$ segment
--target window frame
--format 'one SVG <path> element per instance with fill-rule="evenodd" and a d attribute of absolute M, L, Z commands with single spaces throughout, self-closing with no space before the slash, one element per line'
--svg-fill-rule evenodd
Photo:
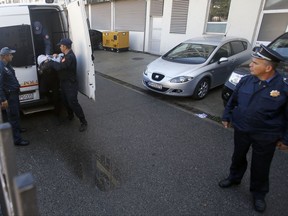
<path fill-rule="evenodd" d="M 207 13 L 207 15 L 205 27 L 205 33 L 210 34 L 225 34 L 227 30 L 227 26 L 229 15 L 230 8 L 231 4 L 231 0 L 210 0 L 208 4 Z M 221 21 L 221 16 L 213 16 L 212 18 L 211 9 L 213 4 L 217 2 L 215 1 L 227 1 L 228 5 L 228 7 L 225 15 L 226 15 L 225 19 L 226 19 L 225 21 Z M 212 20 L 213 18 L 214 20 L 213 22 Z M 210 16 L 211 18 L 211 20 L 210 21 Z M 215 14 L 217 12 L 216 10 Z"/>

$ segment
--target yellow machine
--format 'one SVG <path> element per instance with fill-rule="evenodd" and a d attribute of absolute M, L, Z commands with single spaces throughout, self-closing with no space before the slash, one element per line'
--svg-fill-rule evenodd
<path fill-rule="evenodd" d="M 127 31 L 113 31 L 111 32 L 103 32 L 103 46 L 104 50 L 108 49 L 114 51 L 114 50 L 118 52 L 121 51 L 128 50 L 129 48 L 129 32 Z"/>

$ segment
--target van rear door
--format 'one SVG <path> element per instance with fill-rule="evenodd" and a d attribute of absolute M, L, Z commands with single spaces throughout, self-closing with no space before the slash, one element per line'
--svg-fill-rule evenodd
<path fill-rule="evenodd" d="M 77 60 L 77 73 L 79 84 L 79 91 L 89 97 L 95 100 L 95 73 L 94 64 L 92 58 L 92 51 L 90 39 L 86 14 L 84 6 L 84 1 L 77 0 L 67 3 L 68 16 L 69 26 L 69 31 L 72 42 L 73 40 L 72 48 L 76 56 Z"/>
<path fill-rule="evenodd" d="M 28 7 L 24 5 L 15 5 L 12 4 L 8 5 L 1 5 L 0 10 L 0 47 L 8 47 L 16 50 L 12 63 L 15 70 L 16 76 L 21 86 L 20 88 L 21 92 L 19 99 L 21 103 L 35 101 L 39 99 L 39 91 L 37 71 L 34 59 L 34 54 L 33 47 L 30 24 L 30 16 Z"/>

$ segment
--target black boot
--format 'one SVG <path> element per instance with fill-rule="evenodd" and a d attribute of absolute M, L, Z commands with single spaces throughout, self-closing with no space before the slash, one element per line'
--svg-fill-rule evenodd
<path fill-rule="evenodd" d="M 88 123 L 87 123 L 86 119 L 82 119 L 80 120 L 81 124 L 79 128 L 79 131 L 82 132 L 87 130 Z"/>

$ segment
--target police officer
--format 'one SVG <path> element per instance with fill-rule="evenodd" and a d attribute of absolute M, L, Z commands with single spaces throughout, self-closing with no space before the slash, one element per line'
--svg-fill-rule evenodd
<path fill-rule="evenodd" d="M 284 82 L 283 78 L 275 69 L 278 63 L 283 60 L 283 57 L 273 50 L 265 46 L 261 45 L 260 51 L 252 54 L 252 61 L 249 66 L 251 74 L 242 78 L 238 84 L 226 107 L 222 118 L 222 122 L 225 128 L 229 127 L 231 121 L 234 127 L 234 151 L 230 168 L 230 174 L 227 178 L 219 182 L 220 187 L 225 188 L 240 184 L 243 176 L 247 168 L 247 162 L 246 155 L 251 145 L 252 147 L 252 153 L 250 186 L 250 190 L 253 196 L 253 201 L 254 209 L 259 212 L 264 212 L 266 208 L 265 196 L 269 191 L 269 171 L 276 145 L 280 149 L 288 149 L 288 130 L 287 126 L 288 114 L 288 85 Z"/>
<path fill-rule="evenodd" d="M 13 55 L 11 55 L 17 51 L 11 49 L 7 47 L 1 48 L 0 54 L 1 58 L 0 63 L 0 95 L 1 109 L 6 109 L 8 120 L 12 127 L 14 143 L 15 145 L 24 146 L 29 144 L 29 141 L 22 139 L 20 132 L 21 132 L 20 123 L 20 109 L 19 96 L 20 86 L 18 81 L 15 75 L 15 72 L 10 63 L 12 61 Z"/>
<path fill-rule="evenodd" d="M 51 67 L 57 72 L 60 82 L 60 86 L 62 97 L 63 102 L 68 114 L 68 119 L 71 120 L 74 118 L 74 113 L 79 119 L 81 124 L 79 130 L 81 133 L 87 129 L 87 122 L 82 108 L 78 101 L 77 97 L 78 91 L 78 84 L 76 71 L 77 69 L 77 62 L 76 57 L 74 53 L 71 48 L 72 42 L 69 38 L 64 38 L 56 45 L 60 45 L 60 49 L 64 56 L 60 62 L 52 61 L 48 62 L 47 67 Z"/>
<path fill-rule="evenodd" d="M 51 50 L 51 43 L 49 35 L 47 29 L 43 27 L 43 26 L 39 21 L 35 21 L 34 23 L 33 21 L 33 30 L 34 36 L 35 52 L 37 57 L 42 54 L 49 55 L 52 53 Z"/>

